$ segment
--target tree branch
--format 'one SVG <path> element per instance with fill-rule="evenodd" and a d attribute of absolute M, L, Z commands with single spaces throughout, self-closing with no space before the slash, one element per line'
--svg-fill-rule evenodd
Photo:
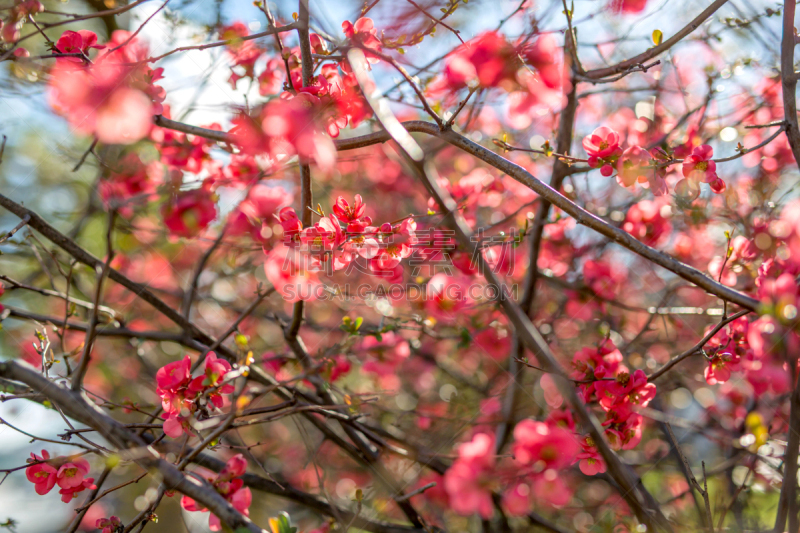
<path fill-rule="evenodd" d="M 90 403 L 78 392 L 70 390 L 50 381 L 35 371 L 27 369 L 13 361 L 0 362 L 0 376 L 21 382 L 40 392 L 60 407 L 64 414 L 88 426 L 93 427 L 128 458 L 146 469 L 155 468 L 160 472 L 168 488 L 177 490 L 203 504 L 231 529 L 243 528 L 253 533 L 263 533 L 263 530 L 238 511 L 218 493 L 209 486 L 201 484 L 193 478 L 187 478 L 172 464 L 166 461 L 140 437 L 106 414 L 98 407 Z"/>
<path fill-rule="evenodd" d="M 591 70 L 584 73 L 583 77 L 596 80 L 602 78 L 618 74 L 636 67 L 661 54 L 668 50 L 684 38 L 693 32 L 721 7 L 728 1 L 726 0 L 716 0 L 704 10 L 687 25 L 680 30 L 674 35 L 659 45 L 649 49 L 642 53 L 632 58 L 608 67 Z"/>
<path fill-rule="evenodd" d="M 588 410 L 547 344 L 522 310 L 512 298 L 499 298 L 501 306 L 525 346 L 532 351 L 542 365 L 556 376 L 561 393 L 567 398 L 583 424 L 587 427 L 607 465 L 610 474 L 621 488 L 620 493 L 644 524 L 654 531 L 658 529 L 672 531 L 671 526 L 650 494 L 631 474 L 611 449 L 598 422 Z M 440 187 L 432 165 L 423 165 L 424 154 L 417 144 L 405 131 L 386 105 L 378 102 L 373 94 L 369 94 L 363 89 L 372 83 L 364 64 L 366 60 L 361 50 L 353 49 L 348 54 L 353 70 L 369 104 L 384 129 L 394 135 L 405 134 L 406 138 L 395 139 L 408 166 L 431 194 L 443 212 L 448 213 L 444 221 L 455 233 L 457 240 L 477 258 L 479 270 L 490 285 L 500 288 L 502 283 L 481 253 L 475 253 L 476 244 L 471 238 L 471 231 L 458 214 L 457 205 L 450 195 Z M 417 146 L 412 153 L 406 151 L 405 146 Z"/>
<path fill-rule="evenodd" d="M 541 197 L 570 215 L 579 223 L 603 235 L 616 243 L 691 282 L 714 295 L 753 311 L 759 309 L 759 302 L 753 298 L 719 283 L 698 270 L 642 243 L 626 232 L 608 223 L 574 203 L 546 184 L 536 178 L 523 168 L 509 161 L 497 154 L 453 131 L 440 132 L 436 125 L 422 121 L 410 121 L 402 124 L 408 132 L 420 132 L 435 136 L 466 152 L 471 154 L 537 192 Z M 387 141 L 390 136 L 384 132 L 378 132 L 358 137 L 335 142 L 339 151 L 359 148 Z"/>
<path fill-rule="evenodd" d="M 785 118 L 787 124 L 786 133 L 788 142 L 796 162 L 800 168 L 800 130 L 798 126 L 796 96 L 797 78 L 794 74 L 794 50 L 796 43 L 795 19 L 796 7 L 795 1 L 784 2 L 783 27 L 781 50 L 781 72 L 782 94 Z"/>

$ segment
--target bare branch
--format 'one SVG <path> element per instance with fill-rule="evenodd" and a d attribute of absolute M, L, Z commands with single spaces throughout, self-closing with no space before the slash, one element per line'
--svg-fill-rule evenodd
<path fill-rule="evenodd" d="M 613 66 L 591 70 L 583 73 L 583 77 L 595 80 L 622 73 L 636 66 L 641 65 L 653 58 L 665 52 L 697 29 L 721 7 L 728 1 L 726 0 L 716 0 L 704 10 L 687 25 L 680 30 L 674 35 L 659 45 L 652 48 L 630 59 L 621 62 Z"/>
<path fill-rule="evenodd" d="M 0 362 L 0 376 L 9 379 L 19 381 L 42 393 L 61 408 L 65 414 L 78 421 L 94 428 L 99 432 L 127 458 L 134 461 L 145 469 L 156 468 L 161 474 L 167 487 L 176 490 L 200 502 L 232 529 L 242 528 L 253 533 L 260 533 L 264 531 L 237 510 L 219 494 L 211 488 L 183 475 L 175 466 L 163 459 L 140 437 L 132 433 L 117 421 L 107 415 L 95 405 L 88 403 L 80 393 L 63 387 L 48 380 L 36 372 L 25 368 L 13 361 Z"/>

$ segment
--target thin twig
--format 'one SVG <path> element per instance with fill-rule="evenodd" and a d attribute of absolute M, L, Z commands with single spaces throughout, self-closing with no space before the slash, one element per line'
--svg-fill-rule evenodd
<path fill-rule="evenodd" d="M 113 208 L 109 214 L 109 219 L 108 228 L 106 236 L 107 256 L 106 260 L 102 268 L 97 271 L 97 284 L 93 304 L 92 313 L 84 342 L 84 347 L 79 366 L 73 376 L 72 385 L 72 391 L 79 391 L 82 387 L 82 383 L 89 364 L 93 343 L 96 337 L 95 333 L 98 322 L 100 302 L 102 295 L 103 283 L 109 272 L 110 264 L 113 259 L 114 255 L 112 240 L 114 225 L 116 217 L 116 210 Z"/>

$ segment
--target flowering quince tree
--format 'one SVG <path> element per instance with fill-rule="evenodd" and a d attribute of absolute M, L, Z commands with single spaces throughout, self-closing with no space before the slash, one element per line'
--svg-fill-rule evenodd
<path fill-rule="evenodd" d="M 0 419 L 7 437 L 0 490 L 14 490 L 14 508 L 0 506 L 0 527 L 15 531 L 190 531 L 428 533 L 442 531 L 659 532 L 800 531 L 800 216 L 795 7 L 793 2 L 606 0 L 485 2 L 396 0 L 324 3 L 219 0 L 210 11 L 203 2 L 86 2 L 75 5 L 29 0 L 0 6 L 0 65 L 9 118 L 0 123 Z M 52 497 L 53 512 L 36 511 Z"/>

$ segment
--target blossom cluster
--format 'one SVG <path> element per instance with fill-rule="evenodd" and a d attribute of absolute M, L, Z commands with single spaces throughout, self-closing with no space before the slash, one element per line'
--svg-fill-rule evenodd
<path fill-rule="evenodd" d="M 14 42 L 20 39 L 22 26 L 30 15 L 41 13 L 45 9 L 43 3 L 38 0 L 25 0 L 16 2 L 6 10 L 6 16 L 5 20 L 0 19 L 0 40 L 10 43 Z"/>
<path fill-rule="evenodd" d="M 612 447 L 616 449 L 631 449 L 637 446 L 642 436 L 643 417 L 637 411 L 637 407 L 646 407 L 655 396 L 656 386 L 648 381 L 644 372 L 640 369 L 631 372 L 622 364 L 623 358 L 621 353 L 610 339 L 606 339 L 596 347 L 586 347 L 575 353 L 572 363 L 573 371 L 571 377 L 579 381 L 579 389 L 584 402 L 596 401 L 607 415 L 604 421 L 605 433 Z"/>
<path fill-rule="evenodd" d="M 620 185 L 630 188 L 639 183 L 647 186 L 655 196 L 665 195 L 668 189 L 665 179 L 670 165 L 677 162 L 666 152 L 658 147 L 650 151 L 635 144 L 623 150 L 619 133 L 605 126 L 601 126 L 584 138 L 582 144 L 588 155 L 588 165 L 593 168 L 600 168 L 601 174 L 608 177 L 617 172 L 616 179 Z M 713 158 L 713 148 L 708 145 L 695 146 L 682 162 L 682 174 L 684 178 L 675 185 L 675 192 L 682 197 L 694 200 L 699 195 L 699 183 L 708 183 L 712 191 L 718 194 L 723 193 L 726 187 L 725 183 L 716 173 L 716 164 Z"/>
<path fill-rule="evenodd" d="M 28 462 L 32 464 L 26 468 L 26 478 L 35 485 L 36 494 L 43 495 L 49 493 L 57 484 L 63 503 L 70 503 L 81 491 L 95 489 L 94 478 L 86 477 L 90 470 L 89 462 L 80 457 L 67 456 L 51 458 L 49 452 L 42 450 L 41 456 L 32 453 Z"/>
<path fill-rule="evenodd" d="M 588 438 L 581 440 L 575 432 L 575 425 L 570 411 L 554 411 L 544 422 L 527 419 L 521 421 L 514 427 L 511 460 L 498 459 L 494 435 L 478 431 L 471 440 L 458 446 L 458 458 L 444 475 L 444 486 L 452 509 L 463 516 L 477 513 L 486 520 L 493 515 L 493 492 L 502 493 L 502 502 L 506 512 L 513 516 L 524 516 L 529 513 L 535 502 L 544 502 L 557 508 L 568 504 L 573 494 L 564 478 L 564 471 L 578 461 L 583 472 L 589 475 L 605 471 L 602 461 Z"/>
<path fill-rule="evenodd" d="M 218 358 L 213 351 L 206 356 L 203 374 L 193 378 L 191 372 L 191 361 L 189 356 L 161 367 L 156 374 L 157 393 L 161 399 L 164 419 L 163 429 L 165 434 L 172 438 L 177 438 L 185 433 L 191 436 L 192 432 L 190 421 L 193 415 L 199 411 L 207 416 L 209 410 L 220 409 L 226 404 L 223 395 L 232 393 L 235 387 L 225 380 L 231 369 L 231 365 L 223 359 Z"/>
<path fill-rule="evenodd" d="M 314 299 L 320 284 L 319 272 L 333 273 L 347 268 L 360 258 L 366 261 L 371 273 L 391 279 L 399 274 L 401 261 L 411 255 L 411 248 L 416 242 L 415 232 L 416 222 L 410 216 L 395 224 L 385 223 L 374 226 L 371 217 L 365 215 L 366 205 L 360 195 L 356 195 L 352 205 L 342 197 L 338 198 L 333 207 L 333 212 L 312 226 L 304 227 L 294 208 L 288 207 L 281 209 L 278 216 L 283 230 L 284 242 L 269 252 L 265 264 L 267 279 L 289 300 Z"/>
<path fill-rule="evenodd" d="M 54 110 L 65 117 L 77 132 L 95 136 L 100 142 L 116 144 L 131 144 L 147 136 L 153 127 L 152 116 L 162 113 L 165 91 L 154 83 L 162 78 L 163 68 L 153 69 L 147 65 L 148 46 L 131 33 L 123 30 L 116 30 L 106 45 L 96 45 L 97 38 L 94 33 L 84 30 L 80 32 L 66 31 L 56 43 L 54 51 L 58 54 L 69 54 L 57 58 L 55 66 L 51 69 L 49 99 Z M 104 49 L 92 62 L 88 54 L 91 48 Z"/>
<path fill-rule="evenodd" d="M 258 77 L 262 96 L 278 96 L 248 112 L 240 111 L 232 120 L 234 126 L 230 132 L 235 148 L 226 166 L 211 157 L 214 141 L 153 125 L 152 115 L 171 116 L 169 106 L 163 105 L 165 91 L 154 84 L 162 75 L 163 70 L 148 67 L 148 48 L 134 35 L 120 31 L 113 33 L 110 43 L 98 44 L 95 33 L 66 31 L 54 46 L 58 57 L 50 78 L 50 98 L 53 108 L 68 119 L 77 130 L 92 135 L 104 143 L 130 144 L 147 137 L 159 148 L 158 162 L 143 162 L 135 151 L 127 152 L 120 165 L 112 167 L 100 183 L 101 196 L 107 205 L 114 204 L 125 217 L 132 214 L 131 202 L 146 204 L 157 192 L 164 195 L 161 212 L 168 232 L 175 237 L 195 237 L 217 218 L 215 191 L 221 186 L 250 187 L 294 155 L 329 172 L 336 159 L 336 151 L 331 140 L 346 126 L 355 127 L 371 115 L 347 60 L 325 63 L 309 85 L 303 86 L 298 48 L 284 50 L 284 57 L 268 59 L 266 69 Z M 255 79 L 255 65 L 265 53 L 254 40 L 244 40 L 250 32 L 242 22 L 222 28 L 221 36 L 229 41 L 226 50 L 232 64 L 231 84 L 243 78 Z M 380 51 L 381 46 L 371 20 L 363 17 L 354 24 L 344 25 L 343 30 L 348 38 L 370 50 Z M 271 221 L 274 210 L 257 209 L 259 217 L 237 208 L 239 233 L 249 232 L 260 240 L 262 220 Z M 324 53 L 324 41 L 313 33 L 311 39 L 317 53 Z M 193 186 L 186 186 L 186 174 L 207 176 Z M 289 66 L 290 74 L 281 93 L 284 64 Z M 92 63 L 88 55 L 92 48 L 101 50 Z M 210 124 L 205 129 L 221 130 L 220 124 Z M 259 199 L 253 194 L 251 205 Z"/>
<path fill-rule="evenodd" d="M 245 516 L 249 516 L 249 509 L 252 499 L 252 494 L 250 488 L 245 486 L 241 477 L 246 473 L 247 463 L 242 454 L 237 454 L 230 458 L 223 469 L 218 474 L 199 467 L 195 470 L 209 485 L 238 511 Z M 183 509 L 192 512 L 206 512 L 210 511 L 185 494 L 180 502 Z M 209 527 L 211 531 L 219 531 L 223 528 L 220 520 L 215 514 L 211 513 L 209 517 Z"/>

